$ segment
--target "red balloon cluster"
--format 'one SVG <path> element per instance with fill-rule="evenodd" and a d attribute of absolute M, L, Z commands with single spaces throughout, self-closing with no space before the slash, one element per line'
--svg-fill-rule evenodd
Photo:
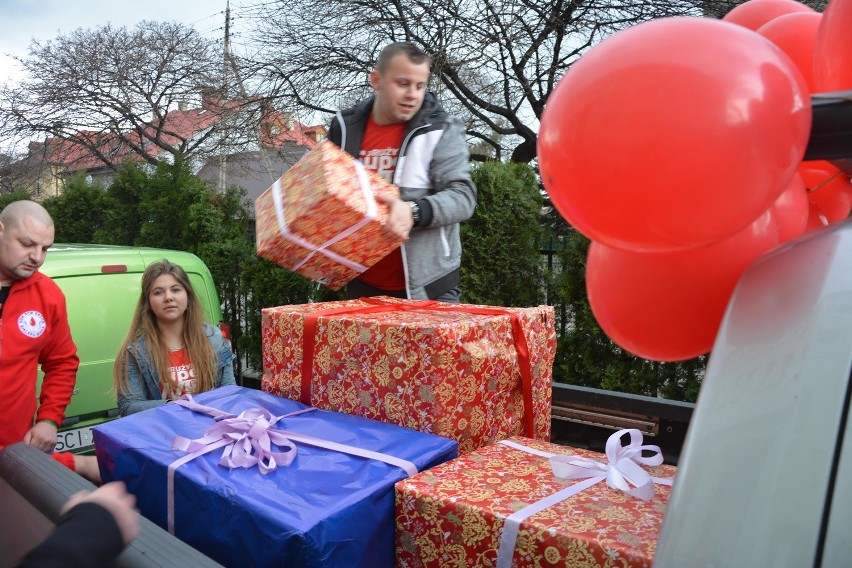
<path fill-rule="evenodd" d="M 810 94 L 852 89 L 852 0 L 832 0 L 823 15 L 794 0 L 751 0 L 730 11 L 723 19 L 754 30 L 780 48 L 788 55 L 804 78 Z M 852 186 L 849 175 L 826 161 L 809 161 L 798 164 L 797 174 L 782 195 L 788 203 L 779 202 L 776 206 L 782 241 L 802 233 L 848 217 L 852 208 Z M 802 209 L 803 201 L 808 206 Z"/>
<path fill-rule="evenodd" d="M 539 131 L 538 154 L 543 183 L 557 211 L 592 242 L 586 268 L 587 292 L 592 309 L 603 330 L 621 347 L 643 358 L 662 361 L 684 360 L 710 351 L 733 288 L 747 266 L 769 249 L 816 226 L 843 216 L 852 202 L 850 178 L 826 162 L 802 162 L 811 127 L 810 93 L 821 85 L 823 75 L 839 76 L 833 66 L 815 63 L 823 32 L 852 36 L 852 16 L 841 24 L 825 23 L 829 11 L 852 15 L 833 1 L 824 15 L 793 0 L 750 0 L 730 12 L 722 21 L 706 18 L 666 18 L 643 23 L 617 33 L 589 50 L 563 77 L 548 100 Z M 848 49 L 842 67 L 850 68 Z"/>

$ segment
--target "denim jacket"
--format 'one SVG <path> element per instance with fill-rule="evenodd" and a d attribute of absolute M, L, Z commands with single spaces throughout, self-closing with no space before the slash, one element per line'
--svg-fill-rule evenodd
<path fill-rule="evenodd" d="M 128 361 L 127 392 L 119 392 L 117 398 L 120 415 L 124 416 L 165 404 L 160 392 L 160 378 L 157 374 L 144 337 L 141 337 L 128 347 Z M 233 355 L 229 342 L 223 338 L 219 329 L 211 325 L 204 323 L 204 330 L 218 359 L 218 373 L 216 387 L 235 384 L 235 380 L 232 363 Z"/>

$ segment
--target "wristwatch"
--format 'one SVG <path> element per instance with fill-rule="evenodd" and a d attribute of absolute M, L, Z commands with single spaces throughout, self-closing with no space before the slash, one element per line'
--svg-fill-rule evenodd
<path fill-rule="evenodd" d="M 420 219 L 420 208 L 418 204 L 413 201 L 409 201 L 405 202 L 410 206 L 414 226 L 417 225 Z"/>

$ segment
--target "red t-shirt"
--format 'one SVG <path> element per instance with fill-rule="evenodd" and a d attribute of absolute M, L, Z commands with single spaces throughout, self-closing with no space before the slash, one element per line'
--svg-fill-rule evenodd
<path fill-rule="evenodd" d="M 388 181 L 392 182 L 400 146 L 404 137 L 406 124 L 400 123 L 385 125 L 379 125 L 374 122 L 371 114 L 368 120 L 361 146 L 359 157 L 365 168 L 373 171 Z M 397 248 L 360 275 L 359 279 L 369 285 L 383 290 L 396 291 L 405 289 L 405 279 L 401 253 L 401 249 Z"/>
<path fill-rule="evenodd" d="M 185 349 L 181 348 L 176 350 L 170 350 L 168 360 L 168 384 L 164 387 L 161 382 L 161 395 L 164 400 L 175 400 L 184 394 L 195 392 L 195 372 L 191 362 L 187 356 Z"/>

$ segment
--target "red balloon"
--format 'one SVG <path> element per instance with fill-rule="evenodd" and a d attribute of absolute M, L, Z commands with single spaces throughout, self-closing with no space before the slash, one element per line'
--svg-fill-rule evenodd
<path fill-rule="evenodd" d="M 828 219 L 815 202 L 809 201 L 809 213 L 806 228 L 806 232 L 821 228 L 828 225 L 830 223 Z"/>
<path fill-rule="evenodd" d="M 814 203 L 830 222 L 838 221 L 848 217 L 852 208 L 852 185 L 848 175 L 826 161 L 805 161 L 799 166 L 799 173 L 808 191 L 809 200 Z"/>
<path fill-rule="evenodd" d="M 791 0 L 749 0 L 732 9 L 723 17 L 724 21 L 738 24 L 752 30 L 756 30 L 773 19 L 788 14 L 802 12 L 816 12 L 805 4 Z"/>
<path fill-rule="evenodd" d="M 807 190 L 802 179 L 797 173 L 793 177 L 786 188 L 773 205 L 774 212 L 777 223 L 781 242 L 787 241 L 804 233 L 807 226 L 809 214 L 809 204 Z"/>
<path fill-rule="evenodd" d="M 813 69 L 814 63 L 814 52 L 817 34 L 822 18 L 822 14 L 812 11 L 807 12 L 798 12 L 777 17 L 760 27 L 757 32 L 771 41 L 783 50 L 793 61 L 798 69 L 802 74 L 811 92 L 816 92 Z"/>
<path fill-rule="evenodd" d="M 810 103 L 806 85 L 788 57 L 765 38 L 742 27 L 707 18 L 666 18 L 640 24 L 619 32 L 592 48 L 571 67 L 549 98 L 542 118 L 538 141 L 538 155 L 543 182 L 556 208 L 566 220 L 589 238 L 619 248 L 642 251 L 681 250 L 715 242 L 741 230 L 769 208 L 789 182 L 804 153 L 810 131 Z"/>
<path fill-rule="evenodd" d="M 587 260 L 586 281 L 588 296 L 593 313 L 604 332 L 622 348 L 640 357 L 660 361 L 675 361 L 688 359 L 710 351 L 734 287 L 745 269 L 759 256 L 779 243 L 777 226 L 771 212 L 767 211 L 757 221 L 728 239 L 709 246 L 690 250 L 666 253 L 633 252 L 614 248 L 598 242 L 592 242 Z"/>
<path fill-rule="evenodd" d="M 815 43 L 813 69 L 817 92 L 852 90 L 852 0 L 831 0 L 824 12 Z"/>

